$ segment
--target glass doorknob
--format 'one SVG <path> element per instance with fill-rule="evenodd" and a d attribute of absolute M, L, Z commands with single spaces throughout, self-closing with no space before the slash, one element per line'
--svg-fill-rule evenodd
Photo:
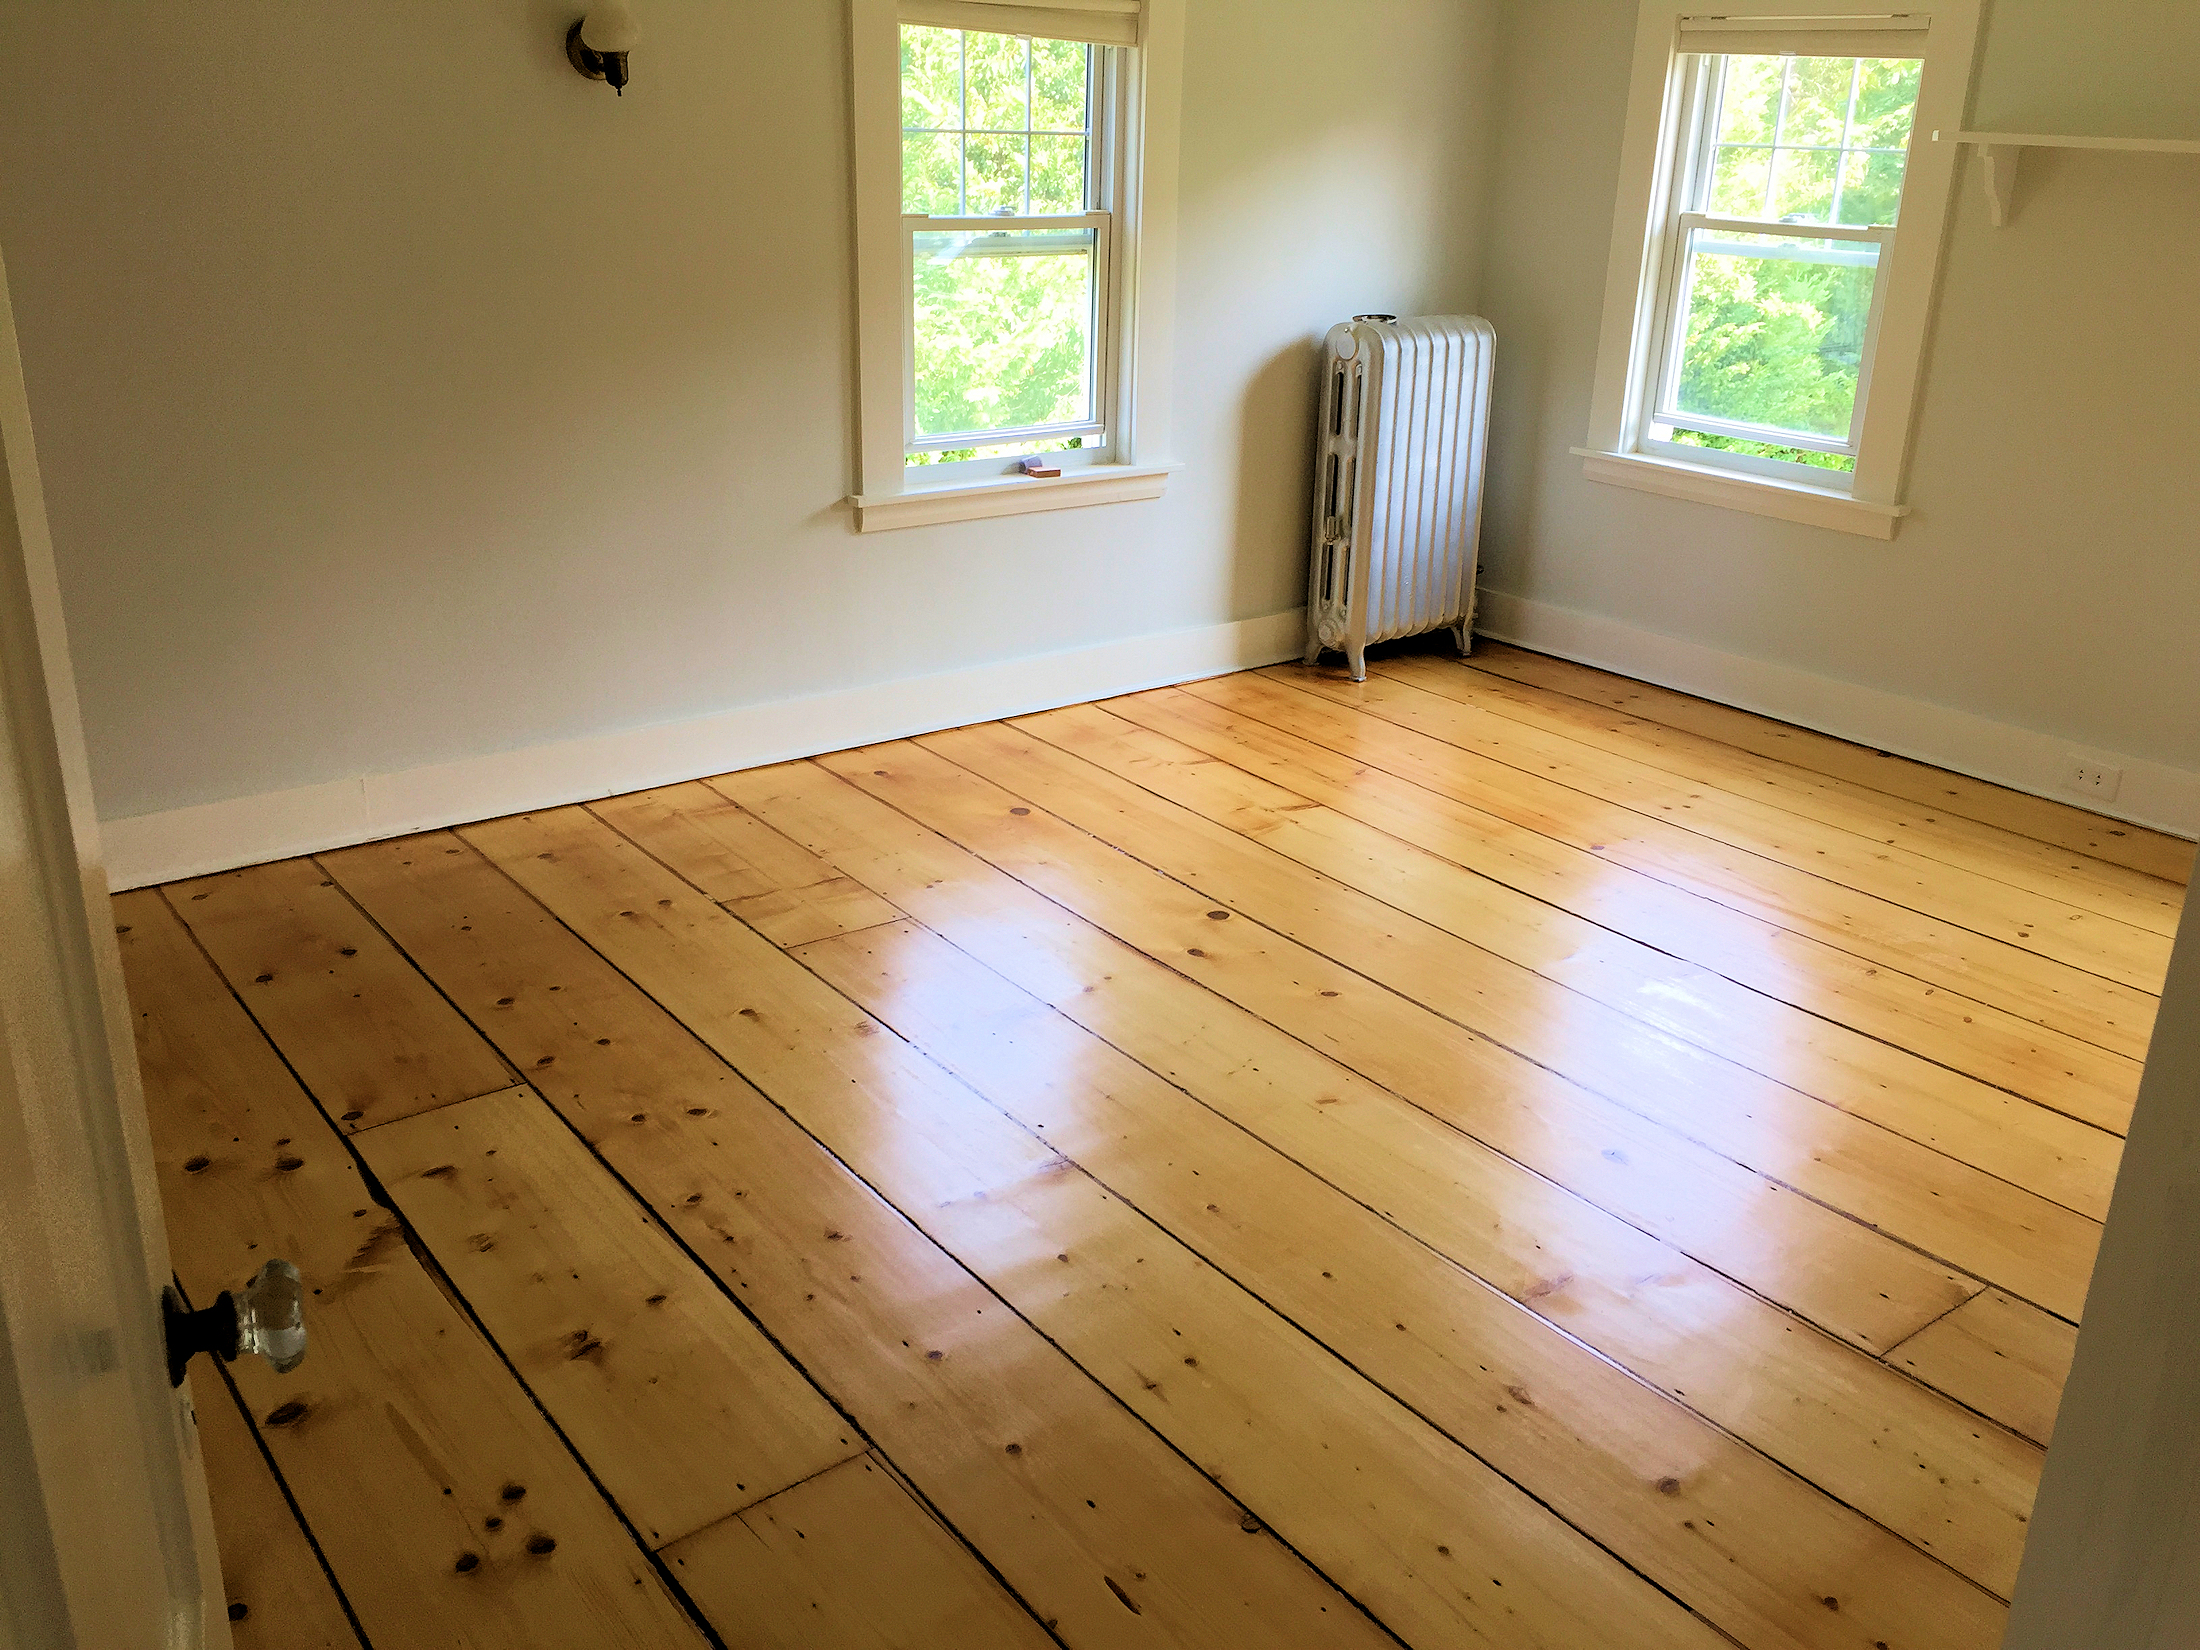
<path fill-rule="evenodd" d="M 173 1285 L 163 1290 L 162 1305 L 171 1385 L 180 1385 L 190 1358 L 203 1350 L 227 1363 L 246 1353 L 263 1355 L 277 1373 L 288 1373 L 302 1361 L 307 1347 L 302 1277 L 297 1268 L 287 1260 L 275 1259 L 266 1262 L 241 1291 L 223 1291 L 210 1306 L 196 1311 L 188 1310 Z"/>

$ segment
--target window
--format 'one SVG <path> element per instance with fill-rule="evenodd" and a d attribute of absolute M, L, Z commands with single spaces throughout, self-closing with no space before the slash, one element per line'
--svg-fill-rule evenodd
<path fill-rule="evenodd" d="M 1640 192 L 1622 204 L 1588 465 L 1590 477 L 1891 538 L 1903 513 L 1898 494 L 1953 168 L 1955 114 L 1961 108 L 1976 7 L 1925 17 L 1854 14 L 1799 18 L 1690 17 L 1654 0 L 1645 5 L 1637 89 L 1630 136 Z"/>
<path fill-rule="evenodd" d="M 1868 384 L 1866 368 L 1878 320 L 1879 272 L 1894 239 L 1921 64 L 1919 60 L 1706 54 L 1690 60 L 1689 97 L 1700 106 L 1682 128 L 1690 138 L 1667 240 L 1672 252 L 1658 315 L 1665 332 L 1645 444 L 1654 450 L 1697 449 L 1752 456 L 1774 474 L 1809 468 L 1852 474 Z"/>
<path fill-rule="evenodd" d="M 911 310 L 908 452 L 911 465 L 1007 459 L 1037 453 L 1104 451 L 1111 214 L 1105 205 L 1109 51 L 1089 43 L 909 25 L 902 28 L 902 174 Z"/>
<path fill-rule="evenodd" d="M 862 457 L 856 515 L 863 530 L 1160 495 L 1169 466 L 1155 457 L 1166 432 L 1167 257 L 1173 245 L 1176 60 L 1183 0 L 854 0 Z M 1027 477 L 1023 461 L 1039 454 L 1060 478 Z"/>

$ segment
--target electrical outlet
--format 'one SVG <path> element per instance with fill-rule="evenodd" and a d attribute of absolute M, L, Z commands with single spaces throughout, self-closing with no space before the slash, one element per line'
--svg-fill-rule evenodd
<path fill-rule="evenodd" d="M 2123 769 L 2072 757 L 2066 771 L 2066 784 L 2082 796 L 2100 802 L 2113 801 L 2119 792 L 2123 776 Z"/>

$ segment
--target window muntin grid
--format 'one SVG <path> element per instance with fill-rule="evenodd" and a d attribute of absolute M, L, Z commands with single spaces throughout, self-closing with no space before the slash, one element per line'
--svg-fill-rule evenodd
<path fill-rule="evenodd" d="M 1085 212 L 1092 203 L 1094 48 L 1082 42 L 907 25 L 902 28 L 903 212 L 939 216 L 1068 216 Z"/>

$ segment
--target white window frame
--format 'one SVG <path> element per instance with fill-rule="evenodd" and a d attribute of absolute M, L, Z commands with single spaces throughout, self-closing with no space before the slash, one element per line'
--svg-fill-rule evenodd
<path fill-rule="evenodd" d="M 897 0 L 850 0 L 855 172 L 859 430 L 854 516 L 863 532 L 1160 497 L 1175 466 L 1170 460 L 1177 180 L 1184 0 L 1145 0 L 1137 45 L 1095 47 L 1091 210 L 1079 217 L 926 218 L 902 213 L 901 7 Z M 1059 478 L 1025 477 L 1013 457 L 910 466 L 914 434 L 914 234 L 926 229 L 1070 227 L 1098 228 L 1095 419 L 1058 433 L 1105 436 L 1099 448 L 1046 454 L 1063 469 Z M 938 440 L 937 448 L 1006 445 L 1035 438 L 1018 431 L 1003 438 Z M 988 7 L 972 5 L 970 28 L 983 30 Z"/>
<path fill-rule="evenodd" d="M 1577 450 L 1589 480 L 1892 540 L 1909 510 L 1903 500 L 1914 420 L 1937 292 L 1980 22 L 1980 0 L 1937 0 L 1930 12 L 1893 13 L 1886 0 L 1809 0 L 1795 12 L 1720 12 L 1720 26 L 1752 39 L 1793 31 L 1822 43 L 1826 34 L 1889 22 L 1915 29 L 1924 66 L 1897 228 L 1890 234 L 1824 226 L 1783 225 L 1783 232 L 1817 238 L 1883 240 L 1852 442 L 1829 446 L 1855 456 L 1853 475 L 1660 441 L 1649 434 L 1673 346 L 1667 335 L 1688 227 L 1712 220 L 1678 211 L 1702 148 L 1703 58 L 1681 51 L 1683 19 L 1702 20 L 1710 9 L 1700 0 L 1642 0 L 1588 443 Z M 1736 429 L 1743 438 L 1802 448 L 1813 444 Z"/>

